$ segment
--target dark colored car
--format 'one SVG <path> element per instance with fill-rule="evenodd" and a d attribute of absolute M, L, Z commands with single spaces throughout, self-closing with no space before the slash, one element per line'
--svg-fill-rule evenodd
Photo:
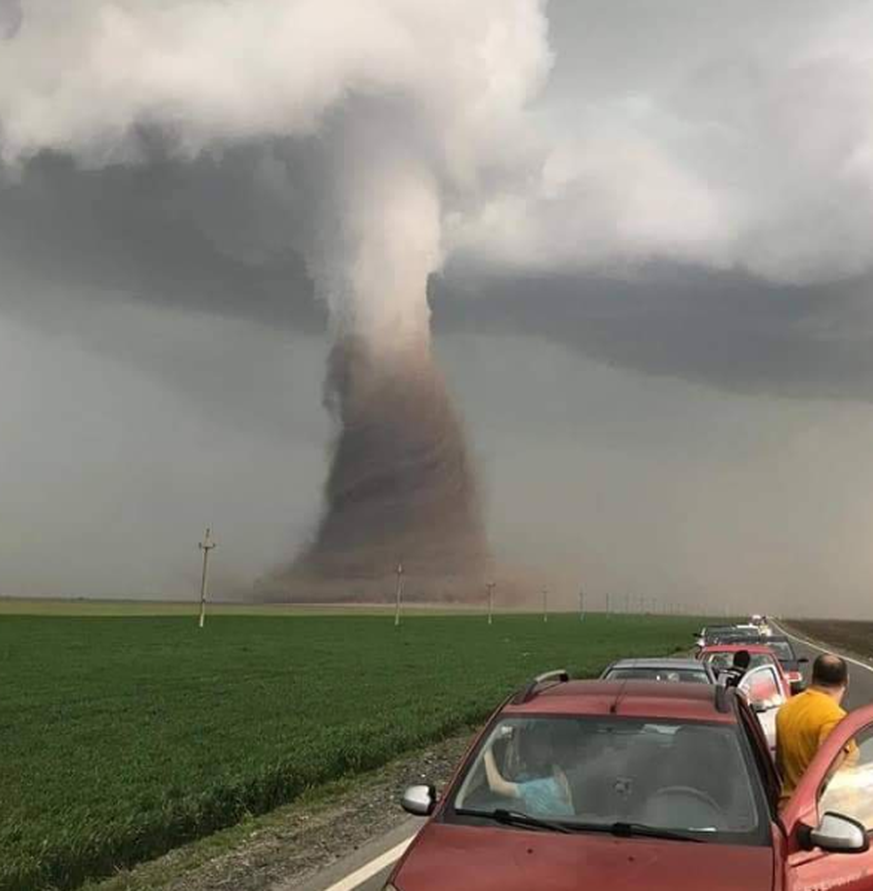
<path fill-rule="evenodd" d="M 778 812 L 779 781 L 758 723 L 747 702 L 732 689 L 710 685 L 628 681 L 570 681 L 564 672 L 543 675 L 501 705 L 475 740 L 440 801 L 432 786 L 411 786 L 403 796 L 407 811 L 430 817 L 393 870 L 386 891 L 577 891 L 581 889 L 640 889 L 650 891 L 788 891 L 838 887 L 847 891 L 873 891 L 873 856 L 865 826 L 857 818 L 825 808 L 820 796 L 851 738 L 873 736 L 873 705 L 852 713 L 827 738 L 787 806 Z"/>
<path fill-rule="evenodd" d="M 747 628 L 740 628 L 734 625 L 716 625 L 705 627 L 695 634 L 697 649 L 717 643 L 744 642 L 759 642 L 764 638 L 760 633 L 751 631 Z"/>
<path fill-rule="evenodd" d="M 790 639 L 783 635 L 773 635 L 761 639 L 761 643 L 773 651 L 781 665 L 791 686 L 792 693 L 801 692 L 804 686 L 801 665 L 808 663 L 808 659 L 804 657 L 798 658 L 791 643 Z"/>

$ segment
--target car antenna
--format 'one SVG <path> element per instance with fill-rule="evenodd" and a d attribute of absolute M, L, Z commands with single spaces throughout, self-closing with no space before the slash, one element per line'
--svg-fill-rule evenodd
<path fill-rule="evenodd" d="M 609 710 L 610 714 L 616 714 L 618 706 L 624 695 L 627 682 L 626 678 L 622 683 L 618 691 L 614 700 L 611 704 Z"/>

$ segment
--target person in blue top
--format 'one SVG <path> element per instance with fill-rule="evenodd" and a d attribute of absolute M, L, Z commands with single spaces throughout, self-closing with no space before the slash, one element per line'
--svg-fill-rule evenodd
<path fill-rule="evenodd" d="M 555 759 L 555 754 L 549 737 L 532 727 L 520 728 L 520 740 L 524 770 L 515 781 L 508 780 L 500 773 L 493 751 L 493 740 L 484 754 L 484 762 L 489 788 L 496 794 L 519 801 L 521 810 L 533 816 L 571 816 L 575 813 L 572 803 L 570 786 L 566 774 Z"/>

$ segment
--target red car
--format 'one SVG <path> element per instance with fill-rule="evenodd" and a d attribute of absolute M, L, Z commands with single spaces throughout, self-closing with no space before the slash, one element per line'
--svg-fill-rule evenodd
<path fill-rule="evenodd" d="M 431 786 L 411 786 L 403 796 L 406 810 L 430 817 L 392 873 L 385 891 L 576 891 L 580 889 L 688 891 L 810 891 L 827 888 L 873 891 L 873 857 L 866 829 L 873 827 L 873 814 L 835 813 L 820 797 L 852 811 L 848 767 L 832 770 L 849 740 L 855 737 L 861 754 L 850 767 L 866 777 L 865 765 L 872 766 L 873 705 L 854 712 L 831 733 L 781 817 L 778 811 L 779 782 L 758 723 L 743 697 L 726 687 L 634 681 L 572 681 L 562 672 L 541 676 L 502 705 L 475 740 L 440 801 Z M 862 790 L 856 801 L 871 803 Z"/>
<path fill-rule="evenodd" d="M 697 655 L 696 659 L 708 663 L 717 673 L 732 666 L 735 653 L 745 650 L 750 656 L 749 668 L 752 669 L 764 664 L 773 666 L 778 678 L 779 689 L 786 700 L 792 695 L 791 684 L 777 656 L 771 648 L 765 644 L 712 644 L 702 648 Z"/>

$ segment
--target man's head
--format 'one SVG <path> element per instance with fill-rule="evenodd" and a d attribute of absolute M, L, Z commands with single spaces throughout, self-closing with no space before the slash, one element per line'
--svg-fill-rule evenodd
<path fill-rule="evenodd" d="M 812 672 L 812 686 L 826 693 L 839 702 L 844 696 L 848 683 L 848 665 L 842 658 L 833 654 L 821 654 L 814 660 Z"/>
<path fill-rule="evenodd" d="M 746 650 L 738 650 L 734 655 L 732 664 L 734 669 L 745 671 L 748 669 L 751 661 L 751 654 Z"/>

